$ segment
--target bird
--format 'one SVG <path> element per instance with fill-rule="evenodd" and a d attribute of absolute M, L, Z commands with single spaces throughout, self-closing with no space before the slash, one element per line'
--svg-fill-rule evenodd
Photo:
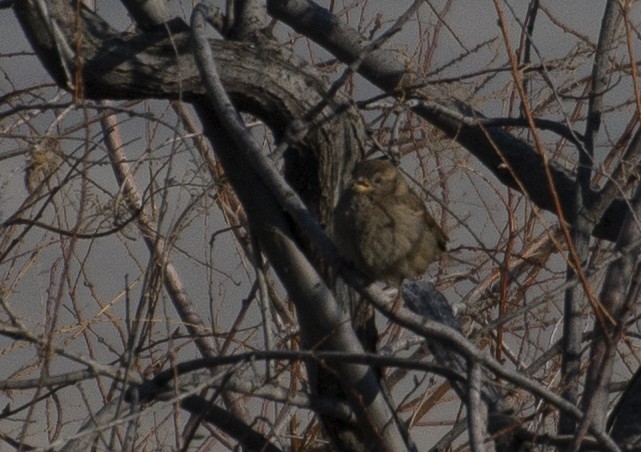
<path fill-rule="evenodd" d="M 416 277 L 424 273 L 429 264 L 439 259 L 446 250 L 447 235 L 428 212 L 422 200 L 412 191 L 396 166 L 388 160 L 375 159 L 362 161 L 355 166 L 351 182 L 342 192 L 334 210 L 333 234 L 340 255 L 371 280 L 384 282 L 393 287 L 400 287 L 404 279 Z"/>

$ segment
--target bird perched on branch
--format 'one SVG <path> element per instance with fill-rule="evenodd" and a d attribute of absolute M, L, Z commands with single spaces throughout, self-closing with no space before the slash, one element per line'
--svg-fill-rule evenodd
<path fill-rule="evenodd" d="M 360 163 L 355 167 L 351 184 L 342 192 L 334 212 L 334 234 L 339 253 L 365 275 L 373 280 L 384 281 L 399 288 L 404 278 L 417 276 L 425 272 L 429 264 L 439 259 L 446 248 L 447 236 L 428 212 L 422 200 L 412 191 L 399 171 L 391 162 L 383 160 L 368 160 Z"/>

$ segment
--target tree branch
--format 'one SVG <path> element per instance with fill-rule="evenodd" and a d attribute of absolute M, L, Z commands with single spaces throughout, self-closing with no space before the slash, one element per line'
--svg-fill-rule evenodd
<path fill-rule="evenodd" d="M 547 183 L 543 159 L 529 144 L 500 129 L 487 129 L 481 125 L 470 125 L 468 119 L 483 118 L 482 114 L 455 99 L 446 97 L 431 88 L 429 81 L 408 69 L 402 56 L 390 49 L 380 49 L 370 53 L 359 67 L 358 72 L 371 82 L 388 93 L 395 93 L 399 97 L 419 97 L 426 100 L 414 108 L 415 112 L 458 142 L 477 158 L 504 184 L 526 194 L 531 201 L 542 209 L 556 213 L 552 194 L 557 192 L 563 213 L 567 215 L 571 212 L 576 187 L 572 176 L 550 163 L 549 169 L 554 183 L 552 187 Z M 313 40 L 347 64 L 356 60 L 364 51 L 368 44 L 368 40 L 326 10 L 307 0 L 268 0 L 268 12 L 272 15 Z M 615 241 L 626 207 L 622 200 L 616 200 L 603 212 L 596 212 L 597 216 L 588 218 L 594 227 L 592 233 L 600 238 Z M 597 194 L 590 191 L 587 198 L 590 203 Z M 424 87 L 415 90 L 415 86 Z"/>
<path fill-rule="evenodd" d="M 283 219 L 278 219 L 280 209 L 274 207 L 266 218 L 266 212 L 257 213 L 256 199 L 247 199 L 243 189 L 247 182 L 247 167 L 243 170 L 231 167 L 229 159 L 225 158 L 226 149 L 216 147 L 232 183 L 246 208 L 252 225 L 252 230 L 258 237 L 289 293 L 295 301 L 303 333 L 308 336 L 306 341 L 309 346 L 322 346 L 331 349 L 362 353 L 363 349 L 351 328 L 349 320 L 339 308 L 331 293 L 315 270 L 291 239 L 287 228 L 283 224 Z M 203 34 L 205 25 L 205 11 L 197 6 L 192 16 L 192 31 L 194 35 L 196 59 L 213 108 L 213 116 L 234 142 L 234 154 L 249 164 L 257 174 L 248 180 L 263 182 L 266 186 L 265 194 L 273 195 L 304 231 L 313 235 L 315 243 L 325 249 L 334 250 L 333 244 L 325 235 L 296 194 L 292 192 L 273 168 L 238 118 L 237 113 L 227 96 L 218 76 L 209 44 Z M 388 423 L 393 416 L 371 369 L 365 366 L 345 364 L 338 365 L 336 369 L 345 385 L 345 389 L 361 422 L 362 439 L 386 450 L 399 450 L 406 447 L 402 436 L 393 423 Z M 313 310 L 301 305 L 312 302 L 317 307 Z M 250 197 L 254 198 L 257 187 L 253 185 Z M 317 317 L 325 313 L 325 318 Z"/>

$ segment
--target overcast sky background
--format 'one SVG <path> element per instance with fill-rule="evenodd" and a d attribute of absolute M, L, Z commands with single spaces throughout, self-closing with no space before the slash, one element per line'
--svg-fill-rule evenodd
<path fill-rule="evenodd" d="M 222 234 L 216 241 L 213 250 L 202 249 L 214 231 L 226 227 L 222 218 L 210 210 L 190 226 L 192 233 L 182 237 L 178 244 L 186 253 L 176 252 L 171 256 L 178 269 L 190 268 L 195 270 L 181 273 L 187 292 L 195 299 L 202 299 L 201 314 L 208 319 L 212 310 L 206 301 L 213 295 L 227 303 L 229 316 L 214 319 L 227 327 L 234 318 L 254 276 L 251 270 L 245 271 L 229 234 Z M 141 240 L 112 238 L 79 245 L 87 254 L 88 272 L 106 301 L 123 291 L 126 276 L 140 275 L 148 254 Z M 480 43 L 500 35 L 495 8 L 489 0 L 456 1 L 447 16 L 447 24 L 453 33 L 442 31 L 431 71 Z M 0 97 L 14 91 L 53 82 L 34 55 L 11 10 L 0 10 Z M 193 169 L 192 163 L 198 158 L 187 140 L 175 134 L 169 127 L 154 129 L 144 119 L 122 117 L 125 142 L 130 142 L 127 151 L 132 158 L 142 157 L 148 148 L 153 148 L 156 156 L 175 155 L 169 176 L 181 181 L 189 180 L 194 186 L 207 183 Z M 27 196 L 23 181 L 25 155 L 5 159 L 9 153 L 28 147 L 30 137 L 5 133 L 10 125 L 0 117 L 0 221 L 7 219 Z M 11 300 L 12 306 L 36 327 L 41 321 L 48 295 L 49 275 L 52 266 L 58 265 L 59 247 L 53 246 L 40 257 L 30 275 L 19 284 Z M 595 43 L 605 2 L 594 0 L 541 1 L 559 20 Z M 490 247 L 498 237 L 497 231 L 487 225 L 491 221 L 501 221 L 501 214 L 496 218 L 487 218 L 488 206 L 483 199 L 484 192 L 473 189 L 464 179 L 452 189 L 457 198 L 453 206 L 461 218 L 473 218 L 472 227 Z M 566 58 L 576 43 L 574 37 L 553 24 L 541 13 L 532 38 L 543 59 Z M 489 66 L 494 67 L 507 63 L 502 42 L 498 42 L 450 67 L 438 76 L 447 77 L 470 73 Z M 415 54 L 421 34 L 438 22 L 429 7 L 423 6 L 420 13 L 421 23 L 412 20 L 391 42 L 411 56 Z M 496 95 L 508 85 L 511 76 L 507 73 L 488 84 L 482 92 L 473 94 L 473 101 L 484 99 L 476 105 L 487 117 L 504 115 L 507 100 Z M 377 12 L 382 12 L 384 21 L 394 20 L 412 2 L 371 0 L 363 13 L 359 7 L 349 11 L 348 20 L 357 25 L 363 16 L 371 20 Z M 97 0 L 98 12 L 117 29 L 124 30 L 131 27 L 124 8 L 115 0 Z M 520 20 L 524 18 L 528 2 L 521 0 L 502 3 L 511 28 L 513 46 L 517 47 L 520 28 L 513 14 Z M 9 378 L 28 358 L 20 349 L 0 356 L 0 379 Z M 604 150 L 609 149 L 608 134 L 616 137 L 625 126 L 627 116 L 609 118 L 600 139 Z M 177 189 L 171 193 L 172 204 L 168 209 L 168 224 L 178 218 L 189 198 L 189 194 Z M 92 174 L 97 182 L 113 193 L 118 191 L 108 165 Z M 624 80 L 607 96 L 607 102 L 613 105 L 630 96 L 630 84 Z M 473 238 L 451 220 L 452 247 L 468 244 Z M 356 98 L 360 100 L 379 95 L 379 90 L 357 77 Z M 165 115 L 166 101 L 145 102 L 136 109 L 141 112 L 149 111 L 159 115 Z M 191 256 L 205 261 L 214 258 L 215 276 L 194 264 Z M 50 126 L 53 116 L 46 114 L 36 121 L 41 134 Z M 581 64 L 568 79 L 585 77 L 592 67 Z M 82 119 L 82 112 L 69 112 L 63 122 L 69 125 Z M 185 1 L 174 9 L 188 19 L 190 2 Z M 12 431 L 17 424 L 0 420 L 0 431 Z M 281 24 L 276 31 L 280 38 L 294 32 Z M 327 53 L 312 46 L 315 57 L 321 60 L 328 57 Z M 69 348 L 82 353 L 83 345 L 69 339 Z M 64 141 L 65 152 L 71 152 L 75 147 L 72 139 Z M 309 48 L 301 41 L 298 48 L 304 59 Z M 250 311 L 249 321 L 258 322 L 258 310 Z M 141 173 L 137 175 L 142 187 L 150 174 Z M 115 356 L 103 349 L 98 355 L 110 360 Z M 0 262 L 0 276 L 3 280 L 8 267 Z M 0 393 L 0 410 L 10 399 Z M 68 312 L 60 322 L 73 322 L 74 317 Z M 0 338 L 0 348 L 7 347 L 12 341 Z M 429 2 L 439 11 L 444 1 Z M 349 1 L 336 1 L 336 5 L 352 5 Z M 88 294 L 91 288 L 80 287 L 78 291 Z M 68 401 L 82 406 L 81 400 L 72 398 Z M 50 89 L 46 91 L 51 100 L 56 90 Z M 105 334 L 115 334 L 107 324 Z M 491 178 L 481 167 L 477 171 Z M 8 107 L 0 104 L 0 114 Z M 68 370 L 62 363 L 58 371 Z M 131 236 L 136 237 L 138 233 L 132 229 Z M 330 1 L 319 1 L 326 7 Z M 464 88 L 459 92 L 472 94 Z M 217 3 L 224 8 L 225 0 Z M 384 22 L 383 30 L 391 23 Z M 88 305 L 87 310 L 98 308 Z"/>

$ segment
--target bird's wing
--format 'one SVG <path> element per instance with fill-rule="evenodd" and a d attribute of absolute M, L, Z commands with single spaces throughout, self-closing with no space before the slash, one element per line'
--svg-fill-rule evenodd
<path fill-rule="evenodd" d="M 425 207 L 420 199 L 411 193 L 401 196 L 391 196 L 386 199 L 383 207 L 389 219 L 389 227 L 393 229 L 397 238 L 395 244 L 399 249 L 399 254 L 404 254 L 410 252 L 422 235 L 422 230 L 424 226 L 424 216 L 426 213 Z"/>

